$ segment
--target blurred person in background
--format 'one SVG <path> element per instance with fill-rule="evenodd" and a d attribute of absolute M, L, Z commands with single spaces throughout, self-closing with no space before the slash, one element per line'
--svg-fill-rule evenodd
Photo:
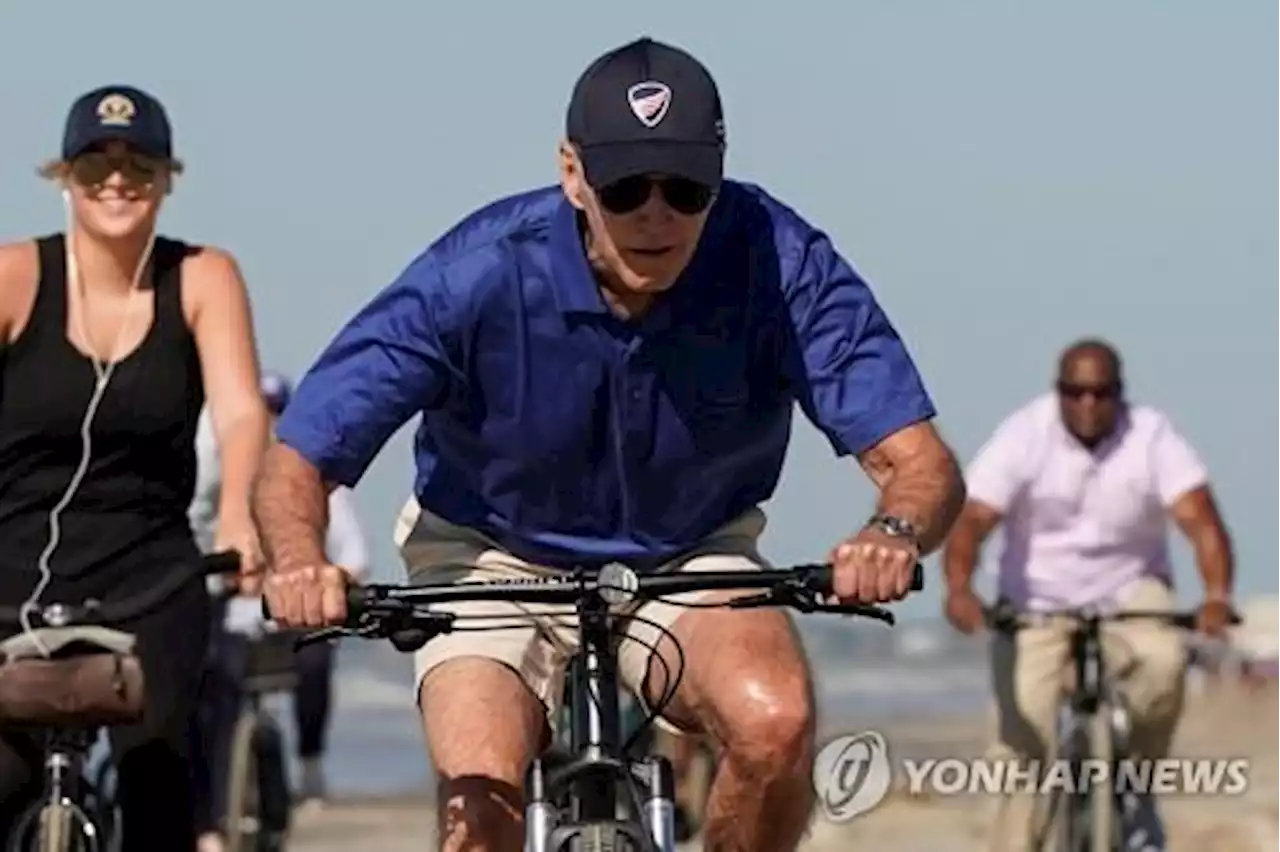
<path fill-rule="evenodd" d="M 249 639 L 264 627 L 259 597 L 244 595 L 223 597 L 218 583 L 211 583 L 210 590 L 215 593 L 214 623 L 198 721 L 197 744 L 200 753 L 196 820 L 201 831 L 199 852 L 215 852 L 223 847 L 223 839 L 219 828 L 225 806 L 230 740 L 239 706 L 239 691 Z M 298 683 L 293 699 L 301 780 L 299 806 L 320 805 L 326 794 L 323 759 L 329 722 L 335 643 L 321 642 L 305 646 L 297 651 Z M 200 548 L 209 548 L 216 535 L 221 484 L 218 446 L 207 415 L 202 415 L 196 437 L 198 468 L 197 488 L 188 514 Z M 350 489 L 337 488 L 329 496 L 328 556 L 334 564 L 344 567 L 356 581 L 364 577 L 368 569 L 368 549 Z M 262 396 L 274 421 L 287 405 L 292 391 L 289 380 L 269 370 L 262 375 Z"/>
<path fill-rule="evenodd" d="M 983 540 L 1003 522 L 1006 544 L 999 563 L 998 593 L 1002 601 L 1025 611 L 1087 607 L 1147 610 L 1175 608 L 1165 517 L 1171 517 L 1192 545 L 1204 587 L 1198 627 L 1210 636 L 1223 636 L 1232 616 L 1232 549 L 1202 461 L 1164 413 L 1127 401 L 1120 355 L 1108 342 L 1091 339 L 1074 343 L 1060 357 L 1055 391 L 1036 398 L 1003 421 L 967 469 L 968 502 L 942 551 L 947 587 L 945 614 L 955 629 L 969 635 L 984 625 L 983 603 L 971 587 Z M 998 749 L 1002 757 L 1045 758 L 1056 752 L 1056 716 L 1069 666 L 1069 623 L 1022 628 L 1015 636 L 995 635 L 992 644 L 993 677 L 998 709 Z M 1178 629 L 1148 620 L 1109 624 L 1104 635 L 1104 652 L 1133 663 L 1111 671 L 1129 701 L 1133 724 L 1132 757 L 1166 757 L 1181 712 L 1187 655 Z M 1001 850 L 1039 849 L 1048 833 L 1050 796 L 1003 799 L 994 836 L 994 848 Z M 1145 801 L 1143 822 L 1150 838 L 1160 831 L 1153 804 Z"/>

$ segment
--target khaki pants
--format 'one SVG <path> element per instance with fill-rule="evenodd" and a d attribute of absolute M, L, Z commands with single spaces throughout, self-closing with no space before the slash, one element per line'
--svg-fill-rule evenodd
<path fill-rule="evenodd" d="M 571 608 L 486 601 L 438 605 L 440 610 L 465 616 L 468 629 L 484 625 L 485 630 L 466 629 L 436 637 L 415 655 L 415 695 L 420 695 L 422 681 L 433 668 L 448 660 L 471 656 L 495 660 L 515 670 L 553 719 L 561 702 L 566 665 L 577 647 L 576 621 Z M 448 584 L 546 575 L 553 572 L 511 556 L 479 532 L 452 524 L 420 508 L 411 498 L 398 519 L 394 538 L 404 561 L 410 583 Z M 623 621 L 625 636 L 618 645 L 618 671 L 621 682 L 643 702 L 642 688 L 654 646 L 688 608 L 678 605 L 700 601 L 709 593 L 673 595 L 626 610 L 637 617 Z M 697 549 L 661 570 L 688 571 L 728 571 L 759 570 L 765 566 L 756 546 L 765 525 L 765 515 L 754 508 L 711 534 Z M 660 719 L 655 723 L 671 732 L 681 733 L 673 723 Z"/>
<path fill-rule="evenodd" d="M 1057 752 L 1058 712 L 1072 673 L 1069 642 L 1071 621 L 1024 628 L 1012 637 L 998 633 L 992 640 L 992 671 L 997 708 L 997 735 L 993 750 L 995 758 L 1051 759 Z M 1129 756 L 1154 758 L 1166 756 L 1182 709 L 1186 659 L 1183 637 L 1178 629 L 1154 622 L 1137 620 L 1103 626 L 1102 646 L 1105 672 L 1129 703 L 1132 727 Z M 999 803 L 992 848 L 998 852 L 1019 852 L 1051 848 L 1052 797 L 1026 795 L 1004 797 Z M 1126 610 L 1173 610 L 1175 597 L 1163 582 L 1146 577 L 1128 589 L 1119 606 Z"/>

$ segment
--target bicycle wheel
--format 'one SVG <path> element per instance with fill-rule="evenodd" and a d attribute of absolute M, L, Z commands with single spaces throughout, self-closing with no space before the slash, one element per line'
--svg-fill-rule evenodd
<path fill-rule="evenodd" d="M 1094 811 L 1097 798 L 1090 787 L 1075 790 L 1064 790 L 1058 794 L 1053 810 L 1059 820 L 1059 849 L 1063 852 L 1093 852 Z M 1080 778 L 1081 756 L 1087 754 L 1089 749 L 1089 739 L 1087 725 L 1076 724 L 1068 733 L 1060 757 L 1072 765 L 1072 777 Z"/>
<path fill-rule="evenodd" d="M 5 852 L 108 852 L 105 835 L 92 812 L 65 798 L 59 802 L 51 802 L 45 799 L 32 803 L 15 822 L 4 847 Z"/>
<path fill-rule="evenodd" d="M 230 762 L 227 779 L 226 812 L 224 826 L 227 852 L 250 852 L 256 848 L 259 826 L 257 779 L 258 775 L 257 756 L 254 746 L 254 735 L 258 722 L 257 713 L 247 708 L 237 720 L 232 736 Z"/>
<path fill-rule="evenodd" d="M 20 815 L 14 823 L 5 844 L 5 852 L 40 852 L 41 848 L 40 822 L 41 816 L 47 803 L 44 798 L 31 803 Z"/>
<path fill-rule="evenodd" d="M 47 803 L 39 812 L 39 838 L 38 847 L 41 852 L 76 852 L 72 846 L 74 810 L 67 802 Z"/>
<path fill-rule="evenodd" d="M 282 849 L 289 829 L 292 804 L 288 774 L 287 759 L 283 733 L 270 715 L 262 716 L 254 733 L 254 750 L 257 773 L 256 780 L 258 827 L 256 852 L 277 852 Z"/>

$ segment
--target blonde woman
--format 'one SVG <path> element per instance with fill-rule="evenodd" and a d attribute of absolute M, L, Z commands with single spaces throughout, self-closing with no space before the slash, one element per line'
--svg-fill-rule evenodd
<path fill-rule="evenodd" d="M 86 93 L 70 109 L 60 157 L 41 170 L 62 193 L 67 215 L 67 232 L 0 246 L 0 605 L 128 599 L 199 556 L 186 515 L 195 480 L 194 434 L 206 397 L 223 450 L 223 486 L 219 547 L 239 549 L 246 579 L 252 581 L 260 567 L 259 547 L 248 510 L 248 491 L 266 441 L 267 415 L 258 390 L 258 365 L 246 288 L 235 261 L 227 252 L 156 236 L 157 218 L 181 166 L 174 156 L 169 119 L 158 100 L 134 87 L 112 86 Z M 147 686 L 145 721 L 111 731 L 123 819 L 123 850 L 194 848 L 187 738 L 210 619 L 203 579 L 194 573 L 189 583 L 153 610 L 123 627 L 137 635 Z M 11 731 L 0 731 L 0 832 L 7 835 L 40 779 L 39 744 Z"/>

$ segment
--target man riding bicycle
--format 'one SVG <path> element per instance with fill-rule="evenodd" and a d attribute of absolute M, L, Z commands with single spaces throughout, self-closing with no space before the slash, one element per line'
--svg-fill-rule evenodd
<path fill-rule="evenodd" d="M 918 558 L 939 544 L 964 500 L 957 463 L 931 424 L 935 409 L 903 344 L 871 292 L 824 235 L 759 187 L 723 179 L 724 129 L 717 88 L 705 67 L 681 50 L 642 38 L 598 58 L 576 83 L 559 152 L 560 186 L 539 189 L 485 206 L 436 242 L 342 329 L 299 386 L 283 416 L 256 491 L 255 509 L 272 559 L 266 598 L 277 620 L 298 627 L 341 623 L 346 615 L 345 573 L 327 564 L 323 550 L 326 491 L 356 482 L 393 431 L 418 413 L 415 493 L 400 517 L 396 535 L 411 581 L 445 583 L 623 562 L 641 571 L 759 570 L 762 503 L 775 492 L 797 402 L 841 455 L 854 455 L 881 491 L 876 516 L 832 551 L 837 598 L 870 604 L 904 598 Z M 814 724 L 810 673 L 790 621 L 780 610 L 684 609 L 678 601 L 644 603 L 618 652 L 622 678 L 651 707 L 666 688 L 662 660 L 676 668 L 672 637 L 684 649 L 683 679 L 660 724 L 712 734 L 722 750 L 705 823 L 707 848 L 781 851 L 796 848 L 811 815 Z M 521 846 L 521 783 L 527 766 L 546 741 L 573 630 L 547 622 L 534 626 L 512 604 L 456 604 L 454 612 L 508 617 L 504 629 L 441 635 L 416 654 L 418 694 L 431 759 L 440 777 L 440 842 L 446 850 L 509 850 Z"/>
<path fill-rule="evenodd" d="M 1209 634 L 1221 634 L 1231 617 L 1232 556 L 1229 539 L 1213 499 L 1204 465 L 1162 412 L 1124 402 L 1120 355 L 1106 342 L 1085 339 L 1068 348 L 1061 356 L 1055 394 L 1039 397 L 1006 418 L 973 460 L 966 474 L 969 499 L 943 554 L 949 592 L 945 612 L 956 629 L 970 634 L 984 623 L 983 606 L 970 585 L 983 540 L 1003 521 L 1007 543 L 1000 560 L 999 595 L 1013 606 L 1033 610 L 1089 607 L 1171 611 L 1174 600 L 1164 517 L 1171 516 L 1192 544 L 1206 591 L 1198 626 Z M 999 708 L 999 750 L 1007 755 L 1042 759 L 1056 752 L 1056 716 L 1070 659 L 1070 623 L 1051 623 L 996 637 L 992 645 L 994 686 Z M 1104 643 L 1107 654 L 1129 662 L 1108 672 L 1127 697 L 1133 725 L 1132 745 L 1137 757 L 1156 758 L 1167 755 L 1181 710 L 1186 656 L 1178 629 L 1145 619 L 1108 624 Z M 1038 849 L 1050 828 L 1049 797 L 1021 797 L 1002 800 L 993 847 L 1000 850 Z M 1148 807 L 1144 828 L 1152 835 L 1159 830 Z"/>

